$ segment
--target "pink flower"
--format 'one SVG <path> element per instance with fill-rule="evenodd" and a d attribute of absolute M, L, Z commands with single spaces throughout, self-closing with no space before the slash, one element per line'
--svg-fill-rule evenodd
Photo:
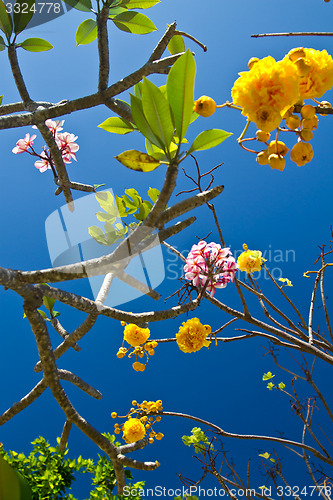
<path fill-rule="evenodd" d="M 76 161 L 76 153 L 79 149 L 79 145 L 74 142 L 78 137 L 73 134 L 66 132 L 63 133 L 58 133 L 55 138 L 58 146 L 62 153 L 63 159 L 65 163 L 71 163 L 72 158 Z"/>
<path fill-rule="evenodd" d="M 234 279 L 235 273 L 238 268 L 237 264 L 230 252 L 230 248 L 222 248 L 221 245 L 212 242 L 208 244 L 204 241 L 200 241 L 197 245 L 193 245 L 191 250 L 186 259 L 186 263 L 184 267 L 185 274 L 185 278 L 191 281 L 194 286 L 206 286 L 206 289 L 213 297 L 217 288 L 225 288 L 228 283 Z"/>
<path fill-rule="evenodd" d="M 30 134 L 26 134 L 24 138 L 17 141 L 16 145 L 17 146 L 12 149 L 13 154 L 19 154 L 25 152 L 31 147 L 32 147 L 34 139 L 36 138 L 36 135 L 32 135 L 30 138 Z"/>
<path fill-rule="evenodd" d="M 45 172 L 47 169 L 51 169 L 46 153 L 43 151 L 40 156 L 44 157 L 42 159 L 35 162 L 35 167 L 40 170 L 41 173 Z"/>
<path fill-rule="evenodd" d="M 45 124 L 53 134 L 55 136 L 59 131 L 63 130 L 62 125 L 64 124 L 64 120 L 60 121 L 56 120 L 48 119 L 45 122 Z M 37 129 L 39 128 L 35 125 L 33 125 L 32 128 Z"/>

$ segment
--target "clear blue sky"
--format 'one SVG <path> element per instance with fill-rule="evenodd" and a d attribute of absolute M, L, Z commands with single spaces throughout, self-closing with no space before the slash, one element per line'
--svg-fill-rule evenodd
<path fill-rule="evenodd" d="M 110 412 L 126 413 L 133 400 L 163 399 L 165 410 L 189 413 L 206 419 L 232 432 L 274 434 L 285 429 L 289 438 L 301 439 L 301 429 L 285 398 L 277 392 L 269 392 L 260 378 L 269 369 L 287 384 L 288 378 L 276 370 L 270 357 L 264 357 L 263 339 L 222 345 L 194 354 L 184 354 L 173 344 L 159 346 L 144 373 L 135 373 L 128 359 L 119 360 L 115 356 L 123 338 L 120 323 L 101 317 L 94 328 L 81 342 L 82 353 L 69 352 L 60 359 L 57 366 L 71 370 L 103 392 L 103 400 L 95 401 L 64 382 L 70 397 L 80 413 L 99 430 L 112 433 L 114 421 L 110 417 Z M 288 161 L 283 173 L 256 164 L 255 157 L 237 147 L 236 140 L 246 122 L 236 110 L 224 109 L 207 119 L 199 118 L 188 133 L 189 141 L 204 128 L 221 128 L 235 134 L 219 147 L 196 154 L 203 171 L 223 162 L 215 181 L 226 189 L 216 202 L 225 240 L 238 253 L 243 243 L 267 253 L 268 266 L 292 280 L 294 287 L 287 291 L 307 317 L 312 281 L 303 279 L 302 273 L 314 264 L 319 244 L 328 243 L 332 218 L 332 147 L 333 119 L 321 117 L 312 142 L 315 153 L 312 163 L 300 168 Z M 253 33 L 291 31 L 330 31 L 332 27 L 332 5 L 319 0 L 270 1 L 212 0 L 206 2 L 163 0 L 160 4 L 146 12 L 160 31 L 144 36 L 122 33 L 110 25 L 111 83 L 143 65 L 167 25 L 176 20 L 179 29 L 189 32 L 208 46 L 207 54 L 191 42 L 186 45 L 196 53 L 197 73 L 195 96 L 210 95 L 220 104 L 230 98 L 230 91 L 239 71 L 246 71 L 249 58 L 270 55 L 280 60 L 293 46 L 313 47 L 333 53 L 332 38 L 249 38 Z M 41 176 L 28 155 L 15 156 L 10 152 L 18 139 L 32 129 L 1 131 L 1 229 L 0 264 L 5 267 L 27 270 L 50 267 L 44 228 L 46 217 L 63 204 L 63 198 L 52 196 L 55 188 L 50 171 Z M 77 27 L 89 15 L 72 10 L 64 16 L 27 32 L 27 36 L 44 37 L 54 45 L 53 51 L 37 54 L 20 51 L 19 62 L 32 98 L 54 102 L 93 93 L 97 86 L 97 44 L 75 47 L 74 35 Z M 87 183 L 104 183 L 120 196 L 127 187 L 135 187 L 144 198 L 149 187 L 160 188 L 163 180 L 163 167 L 145 175 L 129 171 L 115 160 L 114 156 L 127 149 L 144 149 L 143 139 L 139 135 L 115 136 L 96 127 L 111 114 L 107 108 L 99 107 L 65 116 L 64 130 L 78 134 L 78 161 L 67 168 L 71 179 Z M 38 357 L 35 342 L 27 321 L 22 319 L 22 301 L 13 292 L 0 290 L 2 333 L 0 338 L 2 390 L 1 412 L 22 397 L 41 379 L 32 369 Z M 195 424 L 165 416 L 158 428 L 166 438 L 137 453 L 134 458 L 159 461 L 162 467 L 151 473 L 134 472 L 134 477 L 150 486 L 180 487 L 176 473 L 198 480 L 201 468 L 191 457 L 193 452 L 181 444 L 181 435 L 190 433 Z M 7 449 L 28 452 L 32 440 L 40 434 L 52 442 L 60 435 L 65 418 L 48 391 L 31 406 L 0 429 L 0 439 Z M 179 287 L 180 265 L 165 253 L 166 278 L 157 290 L 164 296 L 159 304 L 145 297 L 125 304 L 125 310 L 138 311 L 165 308 L 163 299 Z M 218 236 L 207 208 L 196 209 L 197 223 L 170 241 L 180 250 L 190 250 L 192 244 L 212 230 L 211 241 L 217 241 Z M 260 443 L 225 443 L 244 473 L 248 456 L 257 457 L 258 449 L 272 452 L 273 448 Z M 0 93 L 4 95 L 4 103 L 19 101 L 5 52 L 1 52 L 0 59 L 2 65 Z M 69 441 L 70 455 L 96 456 L 97 450 L 81 432 L 73 429 Z M 193 315 L 214 329 L 220 327 L 228 318 L 209 305 L 203 303 Z M 151 325 L 151 338 L 173 337 L 185 317 Z M 62 323 L 69 332 L 75 328 L 85 316 L 60 305 Z M 216 297 L 226 303 L 240 307 L 232 285 L 217 292 Z M 309 478 L 291 455 L 294 484 L 306 484 Z M 65 283 L 63 288 L 91 297 L 91 292 L 86 282 Z M 327 369 L 318 364 L 323 391 L 333 396 Z M 89 485 L 85 479 L 81 486 L 76 485 L 72 493 L 80 498 L 87 498 Z M 180 174 L 176 190 L 191 189 L 189 182 Z M 195 166 L 189 159 L 183 167 L 193 176 Z M 256 487 L 266 482 L 258 473 L 253 481 Z M 262 288 L 269 294 L 273 288 L 263 279 Z M 162 84 L 165 77 L 157 76 L 152 81 Z M 283 256 L 283 263 L 274 260 L 278 253 Z M 58 341 L 56 334 L 50 331 L 55 346 Z M 206 484 L 219 486 L 209 477 Z M 332 288 L 327 292 L 329 304 L 332 297 Z M 323 98 L 333 100 L 331 91 Z M 231 327 L 224 335 L 234 334 Z"/>

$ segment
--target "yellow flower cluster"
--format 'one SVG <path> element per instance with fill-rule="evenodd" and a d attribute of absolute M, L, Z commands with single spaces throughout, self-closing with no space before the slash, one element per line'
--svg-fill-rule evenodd
<path fill-rule="evenodd" d="M 261 266 L 266 261 L 262 257 L 262 252 L 257 250 L 249 250 L 246 244 L 242 245 L 245 251 L 238 257 L 237 263 L 240 271 L 243 271 L 249 274 L 256 272 L 261 270 Z"/>
<path fill-rule="evenodd" d="M 153 430 L 153 426 L 156 422 L 160 422 L 161 417 L 157 415 L 155 417 L 149 416 L 160 412 L 163 410 L 162 401 L 158 400 L 159 401 L 143 401 L 141 404 L 136 401 L 132 401 L 133 406 L 125 417 L 118 417 L 121 418 L 127 418 L 127 421 L 121 426 L 116 423 L 114 429 L 115 434 L 119 434 L 122 430 L 123 434 L 123 438 L 126 443 L 132 443 L 144 438 L 148 431 L 149 442 L 152 443 L 154 439 L 161 440 L 164 436 L 161 432 L 157 433 Z M 116 412 L 111 412 L 111 418 L 117 418 L 118 416 Z"/>
<path fill-rule="evenodd" d="M 144 438 L 146 431 L 145 427 L 141 421 L 139 419 L 135 418 L 129 418 L 124 424 L 122 429 L 123 431 L 123 439 L 124 439 L 126 443 L 132 443 Z"/>
<path fill-rule="evenodd" d="M 258 128 L 264 131 L 269 132 L 275 129 L 281 123 L 283 113 L 294 104 L 299 98 L 299 78 L 296 67 L 289 60 L 285 60 L 276 62 L 273 57 L 269 56 L 254 62 L 249 71 L 239 73 L 241 77 L 237 79 L 233 87 L 232 92 L 233 103 L 241 107 L 243 115 L 247 116 L 249 120 L 255 122 Z"/>
<path fill-rule="evenodd" d="M 292 49 L 285 57 L 284 60 L 291 61 L 296 68 L 300 77 L 299 90 L 301 99 L 320 98 L 325 92 L 333 87 L 333 60 L 326 50 L 321 51 L 310 48 L 301 48 Z"/>
<path fill-rule="evenodd" d="M 117 358 L 123 358 L 130 351 L 128 357 L 130 358 L 135 355 L 136 359 L 132 366 L 135 371 L 144 371 L 149 359 L 149 356 L 153 356 L 155 353 L 155 349 L 158 344 L 156 341 L 147 341 L 150 335 L 150 330 L 147 328 L 141 328 L 134 324 L 130 324 L 126 325 L 126 323 L 122 322 L 122 326 L 125 326 L 124 331 L 124 339 L 122 347 L 120 347 L 117 353 Z M 146 355 L 146 364 L 140 363 L 137 357 L 142 358 Z M 124 341 L 128 342 L 132 348 L 132 349 L 124 347 Z"/>
<path fill-rule="evenodd" d="M 147 328 L 141 328 L 134 324 L 129 324 L 125 326 L 124 333 L 124 340 L 128 342 L 132 347 L 138 346 L 143 344 L 146 342 L 150 335 L 150 330 Z"/>
<path fill-rule="evenodd" d="M 206 341 L 206 337 L 211 334 L 211 327 L 208 325 L 202 325 L 198 318 L 194 318 L 182 323 L 182 325 L 179 329 L 179 331 L 176 335 L 176 341 L 181 351 L 187 353 L 196 352 L 200 350 L 203 346 L 207 347 L 210 345 L 210 341 Z"/>

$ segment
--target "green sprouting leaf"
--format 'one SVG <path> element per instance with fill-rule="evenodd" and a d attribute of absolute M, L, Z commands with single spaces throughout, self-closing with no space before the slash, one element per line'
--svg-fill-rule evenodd
<path fill-rule="evenodd" d="M 116 203 L 119 215 L 120 218 L 125 217 L 128 215 L 126 211 L 126 206 L 124 200 L 120 197 L 116 195 Z"/>
<path fill-rule="evenodd" d="M 124 12 L 112 18 L 112 20 L 119 30 L 135 34 L 147 34 L 157 30 L 157 29 L 153 22 L 146 16 L 140 13 L 134 12 Z"/>
<path fill-rule="evenodd" d="M 7 10 L 6 6 L 2 0 L 0 0 L 0 30 L 4 32 L 7 37 L 9 38 L 12 33 L 13 29 L 13 25 L 11 16 L 10 15 L 7 11 Z"/>
<path fill-rule="evenodd" d="M 106 185 L 105 183 L 103 184 L 94 184 L 93 186 L 95 190 Z"/>
<path fill-rule="evenodd" d="M 88 44 L 94 41 L 97 37 L 97 24 L 96 20 L 90 19 L 83 21 L 78 27 L 75 35 L 75 39 L 77 46 L 82 45 Z"/>
<path fill-rule="evenodd" d="M 195 151 L 206 150 L 215 147 L 221 143 L 227 138 L 233 134 L 224 131 L 220 129 L 211 129 L 201 132 L 196 138 L 188 150 L 187 155 Z"/>
<path fill-rule="evenodd" d="M 264 490 L 268 489 L 264 484 L 263 486 L 259 486 L 259 489 Z"/>
<path fill-rule="evenodd" d="M 144 114 L 150 127 L 160 143 L 159 146 L 163 148 L 168 149 L 174 133 L 174 128 L 171 115 L 169 103 L 157 86 L 145 78 L 143 78 L 142 93 L 142 105 Z"/>
<path fill-rule="evenodd" d="M 269 460 L 274 463 L 275 463 L 275 459 L 271 458 Z"/>
<path fill-rule="evenodd" d="M 112 216 L 117 218 L 118 216 L 118 211 L 116 206 L 115 203 L 113 195 L 108 191 L 104 192 L 100 192 L 95 195 L 96 199 L 100 205 L 103 210 Z"/>
<path fill-rule="evenodd" d="M 150 126 L 144 113 L 141 99 L 137 97 L 130 94 L 131 100 L 131 108 L 132 116 L 136 126 L 143 135 L 152 143 L 159 147 L 160 143 L 158 139 L 155 135 Z"/>
<path fill-rule="evenodd" d="M 45 296 L 43 296 L 43 303 L 46 309 L 50 311 L 50 313 L 53 309 L 55 303 L 55 299 Z"/>
<path fill-rule="evenodd" d="M 89 235 L 99 243 L 106 246 L 109 246 L 109 243 L 107 238 L 103 231 L 100 227 L 96 226 L 92 226 L 88 228 Z"/>
<path fill-rule="evenodd" d="M 270 455 L 268 452 L 264 452 L 266 453 L 259 454 L 259 456 L 265 458 L 265 459 L 269 459 Z"/>
<path fill-rule="evenodd" d="M 285 278 L 279 278 L 278 281 L 280 281 L 284 283 L 286 287 L 287 286 L 291 286 L 291 287 L 293 286 L 291 281 L 289 279 Z"/>
<path fill-rule="evenodd" d="M 46 312 L 40 309 L 37 309 L 37 310 L 41 316 L 45 319 L 48 319 L 47 314 L 45 313 Z"/>
<path fill-rule="evenodd" d="M 174 35 L 167 46 L 167 48 L 171 54 L 172 55 L 174 55 L 180 53 L 185 52 L 185 43 L 183 37 L 180 35 Z"/>
<path fill-rule="evenodd" d="M 109 132 L 118 134 L 123 135 L 131 132 L 135 130 L 132 124 L 126 120 L 122 118 L 118 117 L 112 117 L 105 120 L 105 121 L 98 125 L 98 127 Z"/>
<path fill-rule="evenodd" d="M 185 135 L 192 118 L 194 94 L 194 86 L 196 70 L 196 65 L 192 54 L 189 49 L 187 52 L 176 61 L 170 70 L 167 81 L 167 92 L 168 100 L 172 110 L 176 129 L 178 137 L 182 140 Z"/>
<path fill-rule="evenodd" d="M 158 189 L 150 187 L 148 191 L 148 195 L 153 202 L 154 203 L 156 202 L 160 193 L 160 191 Z"/>
<path fill-rule="evenodd" d="M 135 206 L 137 209 L 142 201 L 142 200 L 137 191 L 133 188 L 130 188 L 125 190 L 126 195 L 132 198 L 134 206 Z M 125 196 L 123 196 L 123 198 L 127 207 L 127 203 L 125 199 Z"/>
<path fill-rule="evenodd" d="M 21 474 L 8 464 L 6 460 L 0 456 L 0 500 L 31 500 L 32 496 L 30 486 L 26 480 Z"/>
<path fill-rule="evenodd" d="M 5 49 L 6 47 L 4 39 L 0 36 L 0 51 L 6 50 Z"/>
<path fill-rule="evenodd" d="M 107 222 L 114 223 L 117 219 L 118 218 L 117 215 L 111 215 L 107 213 L 103 212 L 97 212 L 96 215 L 97 219 L 102 222 Z"/>
<path fill-rule="evenodd" d="M 0 106 L 2 104 L 3 96 L 2 94 L 0 97 Z"/>
<path fill-rule="evenodd" d="M 34 12 L 32 8 L 35 4 L 35 0 L 15 0 L 15 5 L 19 5 L 19 8 L 13 9 L 13 15 L 14 29 L 15 35 L 23 31 L 33 16 Z"/>
<path fill-rule="evenodd" d="M 266 381 L 271 379 L 275 377 L 276 376 L 271 373 L 271 372 L 267 372 L 266 374 L 265 372 L 262 378 L 263 381 Z"/>
<path fill-rule="evenodd" d="M 138 211 L 134 216 L 137 220 L 141 221 L 145 220 L 149 213 L 152 207 L 152 206 L 147 200 L 139 205 Z"/>
<path fill-rule="evenodd" d="M 61 313 L 58 311 L 54 311 L 52 312 L 53 318 L 59 317 L 57 316 L 60 316 Z"/>
<path fill-rule="evenodd" d="M 91 0 L 63 0 L 65 3 L 78 10 L 86 12 L 90 12 L 92 8 Z"/>
<path fill-rule="evenodd" d="M 267 387 L 270 391 L 271 390 L 276 386 L 271 382 L 270 381 L 267 385 Z"/>
<path fill-rule="evenodd" d="M 43 39 L 39 38 L 28 38 L 23 42 L 19 44 L 19 46 L 28 51 L 33 52 L 38 52 L 47 51 L 53 48 L 53 46 L 47 41 Z"/>
<path fill-rule="evenodd" d="M 160 3 L 160 0 L 122 0 L 120 4 L 120 5 L 125 7 L 128 9 L 147 9 L 152 7 L 158 3 Z"/>
<path fill-rule="evenodd" d="M 278 385 L 278 388 L 282 390 L 285 388 L 285 384 L 282 382 L 281 381 Z"/>

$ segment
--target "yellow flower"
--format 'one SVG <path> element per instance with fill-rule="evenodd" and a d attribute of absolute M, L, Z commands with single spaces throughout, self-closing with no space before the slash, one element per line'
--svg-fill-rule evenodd
<path fill-rule="evenodd" d="M 201 96 L 194 104 L 193 111 L 204 117 L 208 117 L 212 115 L 215 111 L 216 109 L 216 105 L 215 101 L 211 98 L 207 96 Z"/>
<path fill-rule="evenodd" d="M 240 271 L 243 271 L 248 273 L 252 273 L 261 270 L 261 266 L 266 259 L 262 259 L 262 252 L 257 250 L 249 250 L 247 246 L 244 243 L 243 247 L 245 251 L 238 257 L 237 263 Z"/>
<path fill-rule="evenodd" d="M 144 371 L 145 369 L 145 365 L 137 361 L 135 362 L 134 362 L 132 366 L 135 371 Z"/>
<path fill-rule="evenodd" d="M 313 157 L 313 149 L 310 143 L 298 142 L 292 147 L 290 154 L 290 159 L 298 165 L 296 166 L 303 166 L 307 163 L 311 161 Z"/>
<path fill-rule="evenodd" d="M 194 318 L 182 323 L 182 325 L 179 329 L 179 331 L 176 335 L 176 340 L 180 350 L 187 353 L 199 351 L 203 346 L 209 347 L 210 342 L 205 339 L 211 332 L 211 327 L 208 325 L 201 325 L 199 318 Z"/>
<path fill-rule="evenodd" d="M 127 349 L 122 347 L 120 347 L 117 353 L 117 357 L 119 358 L 123 358 L 126 354 L 127 353 Z"/>
<path fill-rule="evenodd" d="M 333 87 L 333 60 L 326 50 L 321 51 L 310 48 L 298 48 L 291 51 L 285 56 L 284 60 L 294 61 L 295 68 L 301 73 L 300 84 L 300 94 L 302 98 L 317 98 L 322 96 L 325 92 Z M 299 68 L 306 66 L 309 70 L 306 72 L 302 72 Z"/>
<path fill-rule="evenodd" d="M 134 324 L 129 324 L 125 326 L 124 331 L 124 339 L 133 347 L 138 346 L 145 343 L 149 337 L 150 335 L 150 330 L 147 328 L 141 328 Z"/>
<path fill-rule="evenodd" d="M 255 123 L 260 130 L 267 132 L 274 130 L 280 123 L 283 115 L 299 98 L 299 82 L 300 78 L 297 73 L 297 69 L 289 60 L 285 60 L 276 62 L 273 57 L 269 56 L 256 62 L 249 71 L 239 73 L 240 77 L 236 81 L 232 90 L 232 95 L 233 103 L 242 107 L 242 114 Z"/>
<path fill-rule="evenodd" d="M 126 442 L 127 443 L 132 443 L 137 441 L 143 439 L 146 433 L 144 425 L 143 425 L 139 419 L 134 418 L 130 418 L 124 423 L 123 428 L 123 438 Z"/>

